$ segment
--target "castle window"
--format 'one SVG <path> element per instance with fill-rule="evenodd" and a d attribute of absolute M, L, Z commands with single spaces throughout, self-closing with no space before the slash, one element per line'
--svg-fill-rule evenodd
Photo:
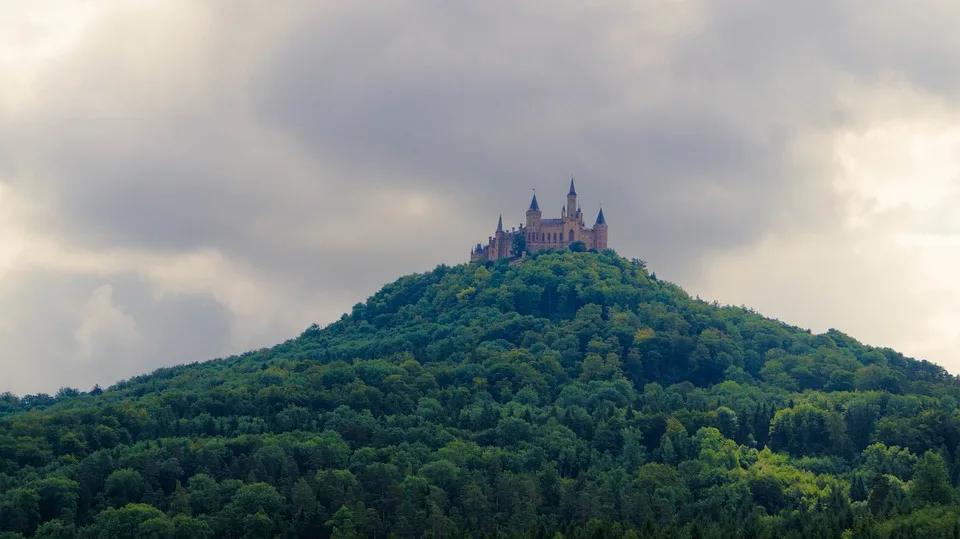
<path fill-rule="evenodd" d="M 571 230 L 569 232 L 569 242 L 571 242 L 571 244 L 574 240 L 574 232 L 575 231 Z"/>

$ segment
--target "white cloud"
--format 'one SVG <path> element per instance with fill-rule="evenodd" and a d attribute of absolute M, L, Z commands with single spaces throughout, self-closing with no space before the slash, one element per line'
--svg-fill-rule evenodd
<path fill-rule="evenodd" d="M 113 287 L 107 283 L 96 288 L 83 308 L 80 323 L 74 333 L 77 355 L 63 359 L 86 362 L 111 355 L 130 355 L 137 352 L 138 333 L 135 320 L 128 314 L 123 312 L 113 301 Z"/>
<path fill-rule="evenodd" d="M 960 211 L 960 122 L 960 108 L 937 97 L 923 94 L 905 84 L 856 89 L 850 96 L 855 128 L 841 128 L 832 133 L 838 193 L 849 202 L 843 209 L 844 226 L 827 234 L 803 235 L 786 240 L 773 236 L 745 251 L 715 257 L 704 286 L 710 295 L 734 303 L 745 303 L 765 313 L 821 332 L 833 326 L 873 345 L 889 346 L 911 355 L 936 361 L 953 372 L 960 372 L 960 284 L 954 272 L 960 265 L 960 231 L 955 224 Z"/>

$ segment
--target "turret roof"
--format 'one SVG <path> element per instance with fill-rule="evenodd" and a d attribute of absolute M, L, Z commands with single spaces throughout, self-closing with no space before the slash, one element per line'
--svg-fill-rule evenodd
<path fill-rule="evenodd" d="M 601 208 L 597 217 L 597 219 L 595 225 L 606 225 L 606 223 L 602 208 Z"/>
<path fill-rule="evenodd" d="M 502 214 L 501 214 L 498 220 L 498 224 L 496 232 L 503 232 L 502 218 Z"/>
<path fill-rule="evenodd" d="M 574 178 L 572 176 L 571 178 L 570 187 L 569 191 L 568 196 L 576 196 L 577 194 L 575 188 L 574 182 Z"/>
<path fill-rule="evenodd" d="M 532 200 L 530 204 L 529 210 L 535 210 L 539 211 L 540 210 L 536 196 L 535 192 L 532 199 Z"/>

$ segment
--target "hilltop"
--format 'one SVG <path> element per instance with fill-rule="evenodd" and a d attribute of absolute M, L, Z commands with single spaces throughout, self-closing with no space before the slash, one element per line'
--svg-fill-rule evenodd
<path fill-rule="evenodd" d="M 0 528 L 5 537 L 418 537 L 479 536 L 594 537 L 937 537 L 960 533 L 956 486 L 960 477 L 960 383 L 940 367 L 887 349 L 866 346 L 836 330 L 817 335 L 744 309 L 705 303 L 649 272 L 643 262 L 604 252 L 540 251 L 518 265 L 503 261 L 447 266 L 398 279 L 327 327 L 313 326 L 284 344 L 230 358 L 163 369 L 87 394 L 65 389 L 56 397 L 4 398 L 0 403 Z"/>

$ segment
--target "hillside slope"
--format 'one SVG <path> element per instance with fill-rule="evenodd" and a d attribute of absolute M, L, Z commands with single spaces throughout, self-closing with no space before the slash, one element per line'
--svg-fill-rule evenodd
<path fill-rule="evenodd" d="M 460 265 L 400 278 L 326 328 L 315 327 L 276 347 L 222 360 L 163 369 L 88 395 L 65 389 L 56 397 L 3 398 L 0 407 L 0 537 L 346 537 L 508 535 L 591 537 L 838 537 L 938 537 L 960 533 L 956 486 L 960 477 L 960 384 L 940 367 L 862 344 L 835 330 L 818 336 L 745 309 L 706 304 L 648 273 L 642 262 L 623 259 L 613 252 L 581 253 L 541 252 L 521 264 Z"/>

